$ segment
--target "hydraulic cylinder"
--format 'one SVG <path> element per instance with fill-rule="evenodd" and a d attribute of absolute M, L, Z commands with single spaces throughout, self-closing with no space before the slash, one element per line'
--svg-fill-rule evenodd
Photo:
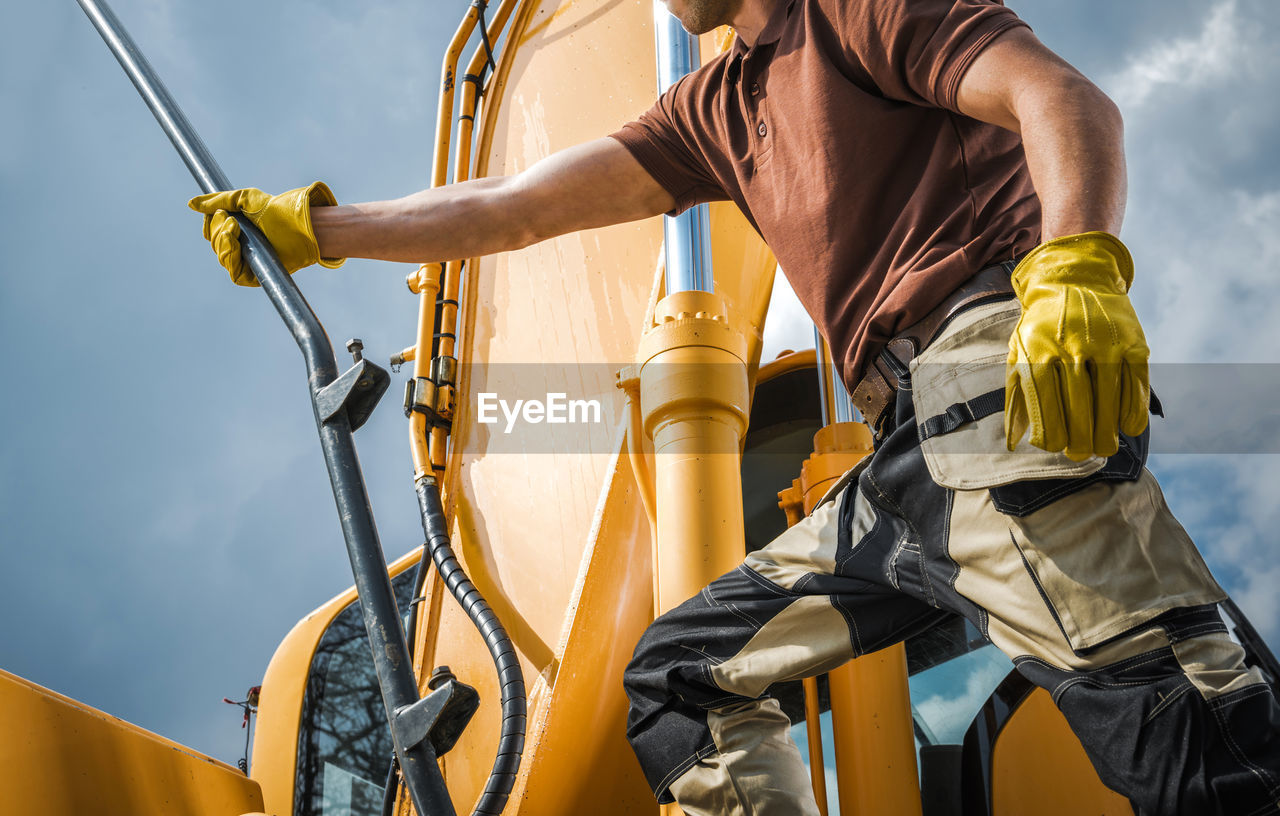
<path fill-rule="evenodd" d="M 723 300 L 712 293 L 690 290 L 667 295 L 657 306 L 654 324 L 642 339 L 639 352 L 641 407 L 644 431 L 653 440 L 657 505 L 656 612 L 661 613 L 692 597 L 713 579 L 737 566 L 745 555 L 742 508 L 741 443 L 749 413 L 745 336 L 730 323 Z"/>

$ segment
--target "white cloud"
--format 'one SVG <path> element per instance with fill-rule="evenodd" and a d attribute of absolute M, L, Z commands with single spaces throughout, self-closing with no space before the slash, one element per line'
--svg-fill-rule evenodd
<path fill-rule="evenodd" d="M 992 660 L 977 665 L 964 676 L 964 686 L 953 694 L 933 694 L 915 704 L 916 712 L 942 744 L 958 744 L 975 715 L 991 694 L 993 689 L 1005 678 L 1009 671 L 1008 661 Z"/>
<path fill-rule="evenodd" d="M 1273 532 L 1280 527 L 1280 505 L 1275 500 L 1275 492 L 1280 483 L 1280 455 L 1197 456 L 1162 456 L 1154 457 L 1152 467 L 1164 483 L 1171 507 L 1197 542 L 1218 579 L 1270 644 L 1280 643 L 1280 549 Z"/>
<path fill-rule="evenodd" d="M 1280 177 L 1274 166 L 1275 137 L 1280 128 L 1280 111 L 1274 99 L 1274 78 L 1280 71 L 1280 56 L 1270 44 L 1277 27 L 1267 3 L 1227 0 L 1213 5 L 1203 18 L 1187 20 L 1187 31 L 1169 40 L 1130 44 L 1137 56 L 1098 83 L 1115 98 L 1125 116 L 1131 192 L 1124 238 L 1134 253 L 1137 269 L 1134 297 L 1157 362 L 1263 362 L 1273 360 L 1280 345 L 1280 326 L 1274 318 L 1280 303 L 1275 282 L 1280 266 Z"/>
<path fill-rule="evenodd" d="M 1159 171 L 1138 159 L 1136 171 L 1151 178 L 1147 188 L 1137 195 L 1130 228 L 1126 233 L 1139 270 L 1133 294 L 1146 325 L 1155 360 L 1166 362 L 1274 362 L 1280 345 L 1280 325 L 1273 319 L 1280 302 L 1275 284 L 1280 266 L 1280 190 L 1256 192 L 1240 189 L 1205 189 L 1195 179 Z"/>
<path fill-rule="evenodd" d="M 1280 596 L 1277 592 L 1277 588 L 1280 584 L 1280 565 L 1271 564 L 1257 569 L 1247 571 L 1243 576 L 1242 584 L 1233 591 L 1233 598 L 1265 640 L 1274 648 L 1274 644 L 1280 642 Z M 1274 561 L 1276 557 L 1276 552 L 1269 552 L 1268 557 Z"/>
<path fill-rule="evenodd" d="M 1125 69 L 1108 83 L 1117 102 L 1124 110 L 1142 105 L 1167 88 L 1181 90 L 1208 85 L 1227 77 L 1238 63 L 1239 45 L 1243 39 L 1236 0 L 1227 0 L 1212 8 L 1198 35 L 1154 45 L 1131 60 Z"/>
<path fill-rule="evenodd" d="M 1251 456 L 1238 459 L 1232 463 L 1231 495 L 1235 498 L 1234 521 L 1212 544 L 1214 553 L 1237 568 L 1230 587 L 1236 601 L 1263 635 L 1272 643 L 1280 642 L 1280 551 L 1273 532 L 1280 528 L 1280 504 L 1276 503 L 1275 493 L 1280 484 L 1280 456 Z"/>
<path fill-rule="evenodd" d="M 768 314 L 762 334 L 762 363 L 774 358 L 781 352 L 788 349 L 795 351 L 814 348 L 814 333 L 813 324 L 804 308 L 798 300 L 780 267 L 775 276 Z"/>

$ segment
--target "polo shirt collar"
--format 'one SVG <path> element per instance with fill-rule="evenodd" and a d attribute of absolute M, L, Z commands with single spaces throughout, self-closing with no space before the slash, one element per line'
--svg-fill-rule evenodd
<path fill-rule="evenodd" d="M 778 0 L 777 4 L 759 35 L 753 47 L 757 47 L 775 43 L 779 40 L 782 32 L 795 5 L 796 0 Z M 735 38 L 733 46 L 733 57 L 738 58 L 745 54 L 749 49 L 740 36 Z"/>

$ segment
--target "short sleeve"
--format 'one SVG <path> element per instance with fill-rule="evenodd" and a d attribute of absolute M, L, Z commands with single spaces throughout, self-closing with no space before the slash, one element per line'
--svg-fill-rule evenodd
<path fill-rule="evenodd" d="M 878 89 L 887 97 L 907 102 L 955 110 L 958 87 L 965 72 L 983 49 L 1004 32 L 1027 25 L 998 0 L 853 0 L 841 3 L 836 15 L 839 38 Z"/>
<path fill-rule="evenodd" d="M 610 136 L 624 146 L 658 184 L 662 186 L 676 201 L 676 207 L 668 214 L 675 215 L 699 203 L 722 200 L 729 197 L 713 173 L 699 144 L 708 140 L 708 123 L 705 117 L 706 107 L 696 101 L 698 83 L 690 81 L 697 75 L 689 75 L 673 85 L 651 109 Z"/>

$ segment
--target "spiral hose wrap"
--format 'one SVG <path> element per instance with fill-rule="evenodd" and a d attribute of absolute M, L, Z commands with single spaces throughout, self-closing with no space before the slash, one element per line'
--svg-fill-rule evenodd
<path fill-rule="evenodd" d="M 444 583 L 481 634 L 496 666 L 501 694 L 502 718 L 497 755 L 484 791 L 474 807 L 473 816 L 500 816 L 515 782 L 524 747 L 527 712 L 525 687 L 522 670 L 511 640 L 494 612 L 464 571 L 452 547 L 438 485 L 433 475 L 419 477 L 415 485 L 421 511 L 427 549 Z"/>

